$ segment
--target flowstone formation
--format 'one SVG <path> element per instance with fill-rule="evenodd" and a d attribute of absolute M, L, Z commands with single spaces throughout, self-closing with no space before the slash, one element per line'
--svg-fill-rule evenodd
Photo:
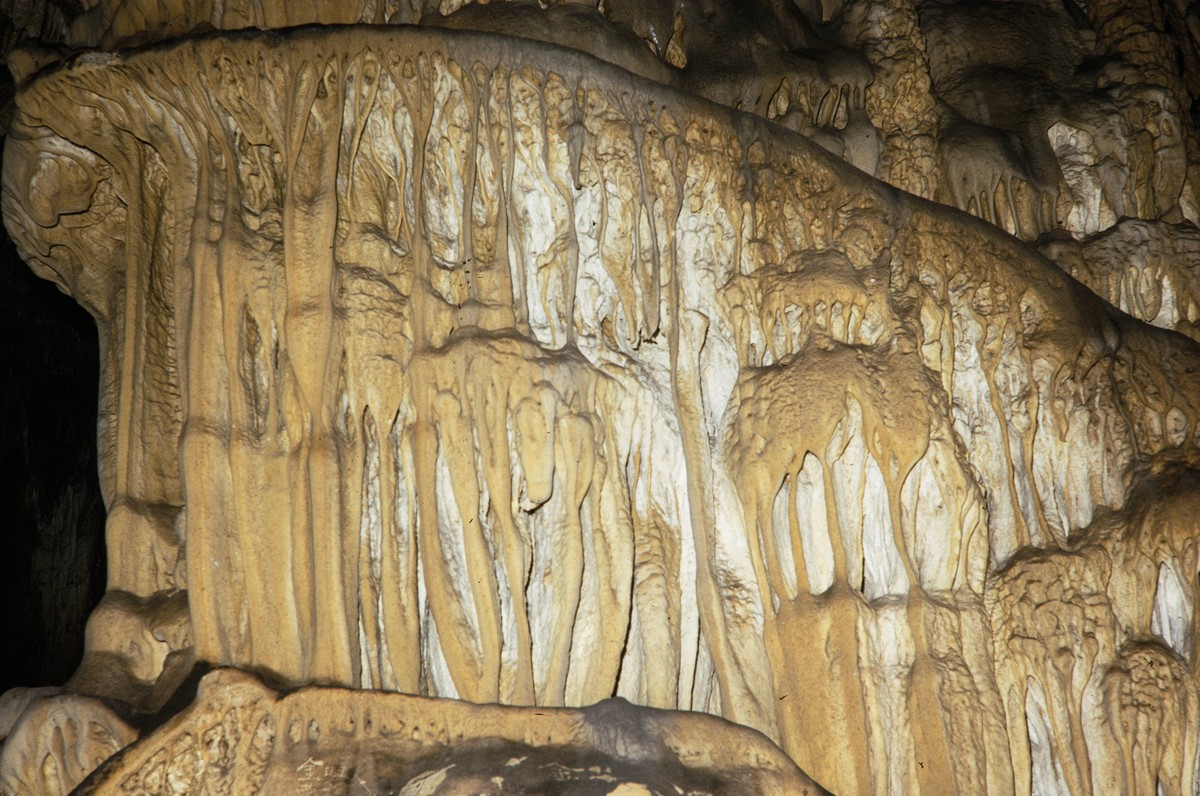
<path fill-rule="evenodd" d="M 89 622 L 86 659 L 61 698 L 9 693 L 8 703 L 28 702 L 0 756 L 0 783 L 63 792 L 123 746 L 84 786 L 84 793 L 311 788 L 420 793 L 585 787 L 616 793 L 685 792 L 986 793 L 1200 793 L 1197 590 L 1200 586 L 1200 386 L 1196 134 L 1187 112 L 1197 62 L 1195 11 L 1159 4 L 763 2 L 739 6 L 694 2 L 349 6 L 97 3 L 70 25 L 71 56 L 28 50 L 11 59 L 20 86 L 3 165 L 5 223 L 33 269 L 60 284 L 96 317 L 102 338 L 101 472 L 108 508 L 109 591 Z M 424 735 L 381 730 L 412 712 Z"/>
<path fill-rule="evenodd" d="M 194 703 L 157 731 L 148 742 L 134 744 L 106 762 L 77 792 L 81 794 L 106 793 L 387 793 L 417 796 L 454 793 L 469 794 L 581 793 L 646 794 L 825 793 L 763 735 L 705 714 L 657 710 L 609 700 L 578 710 L 551 708 L 536 710 L 367 691 L 312 687 L 281 696 L 247 674 L 222 669 L 205 679 Z"/>

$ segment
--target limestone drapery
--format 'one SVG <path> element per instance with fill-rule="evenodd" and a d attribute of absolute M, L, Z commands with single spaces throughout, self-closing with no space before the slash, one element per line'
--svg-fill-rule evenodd
<path fill-rule="evenodd" d="M 636 78 L 576 53 L 476 34 L 352 28 L 206 37 L 121 56 L 88 54 L 31 82 L 22 93 L 5 160 L 5 217 L 31 263 L 60 280 L 99 320 L 106 353 L 102 415 L 112 591 L 133 596 L 124 610 L 150 628 L 146 650 L 110 653 L 136 682 L 154 683 L 170 655 L 190 647 L 198 659 L 270 672 L 292 683 L 332 683 L 519 704 L 584 704 L 615 693 L 656 706 L 708 710 L 763 730 L 834 792 L 1022 790 L 1052 738 L 1065 787 L 1086 793 L 1094 777 L 1172 777 L 1186 791 L 1194 775 L 1195 677 L 1195 609 L 1196 542 L 1185 509 L 1194 487 L 1174 469 L 1196 455 L 1197 347 L 1134 322 L 995 229 L 873 183 L 786 130 Z M 1084 727 L 1149 700 L 1181 743 L 1142 743 L 1143 724 L 1087 741 Z M 1135 480 L 1148 492 L 1169 481 L 1181 514 L 1160 526 L 1131 495 Z M 187 591 L 186 628 L 164 631 L 164 605 Z M 1061 552 L 1016 553 L 1029 544 Z"/>

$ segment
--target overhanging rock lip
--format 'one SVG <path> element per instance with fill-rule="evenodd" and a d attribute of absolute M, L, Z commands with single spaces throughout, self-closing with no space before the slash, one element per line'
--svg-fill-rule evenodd
<path fill-rule="evenodd" d="M 642 100 L 649 98 L 666 107 L 680 107 L 696 113 L 727 117 L 727 122 L 741 133 L 744 123 L 738 119 L 754 120 L 749 126 L 787 140 L 801 141 L 806 154 L 813 154 L 847 173 L 839 176 L 899 194 L 906 193 L 850 166 L 803 135 L 750 112 L 732 108 L 688 92 L 679 86 L 652 80 L 589 53 L 545 41 L 475 30 L 405 24 L 395 25 L 350 24 L 332 25 L 308 24 L 287 28 L 215 30 L 187 34 L 178 38 L 111 50 L 91 49 L 61 54 L 59 60 L 44 61 L 40 67 L 24 74 L 15 101 L 20 108 L 22 95 L 38 90 L 38 85 L 67 73 L 137 64 L 143 59 L 191 48 L 199 58 L 207 49 L 226 43 L 244 42 L 259 43 L 265 47 L 305 45 L 311 42 L 361 41 L 363 47 L 382 52 L 398 44 L 430 47 L 465 60 L 481 61 L 479 53 L 490 54 L 493 68 L 504 64 L 514 68 L 526 66 L 555 73 L 555 68 L 612 85 L 627 81 L 626 92 Z M 342 53 L 357 54 L 356 47 L 342 46 Z"/>
<path fill-rule="evenodd" d="M 837 182 L 852 191 L 871 193 L 894 213 L 897 228 L 906 226 L 914 216 L 926 214 L 964 224 L 1010 249 L 1014 258 L 1036 263 L 1051 290 L 1078 282 L 1039 253 L 988 223 L 956 208 L 918 197 L 860 171 L 830 153 L 803 134 L 746 111 L 732 108 L 687 92 L 680 87 L 650 80 L 591 54 L 552 43 L 475 30 L 409 25 L 305 25 L 279 29 L 212 30 L 112 51 L 86 49 L 31 73 L 18 88 L 15 100 L 18 112 L 15 122 L 25 122 L 28 97 L 72 74 L 137 65 L 149 59 L 169 58 L 187 50 L 200 63 L 221 47 L 237 43 L 252 43 L 269 50 L 280 47 L 323 48 L 326 54 L 352 57 L 367 49 L 380 53 L 402 46 L 414 53 L 440 51 L 459 61 L 482 63 L 489 69 L 533 69 L 593 81 L 662 106 L 713 119 L 730 127 L 747 147 L 756 141 L 799 151 L 836 175 Z"/>

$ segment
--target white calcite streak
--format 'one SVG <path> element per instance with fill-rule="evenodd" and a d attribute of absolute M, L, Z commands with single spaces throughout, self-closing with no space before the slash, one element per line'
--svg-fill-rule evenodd
<path fill-rule="evenodd" d="M 765 792 L 908 793 L 1200 793 L 1197 573 L 1200 568 L 1200 365 L 1195 176 L 1178 80 L 1131 84 L 1089 47 L 1138 54 L 1099 11 L 1027 5 L 849 2 L 699 14 L 688 4 L 553 5 L 452 3 L 315 19 L 245 13 L 245 25 L 327 24 L 278 32 L 222 32 L 241 25 L 225 5 L 167 23 L 218 31 L 109 55 L 80 54 L 23 80 L 5 150 L 2 209 L 22 256 L 93 312 L 102 335 L 101 466 L 108 507 L 109 594 L 90 622 L 85 663 L 68 688 L 156 714 L 197 662 L 255 673 L 279 688 L 323 687 L 282 696 L 237 671 L 212 674 L 193 706 L 109 763 L 85 789 L 164 793 L 181 783 L 248 793 L 363 783 L 404 793 L 544 786 L 559 746 L 625 794 L 652 781 L 700 794 L 745 786 Z M 133 4 L 98 3 L 72 30 L 78 44 L 132 43 Z M 32 771 L 13 745 L 0 758 L 1 787 L 22 788 Z M 32 750 L 66 720 L 41 718 L 10 736 Z M 124 723 L 102 717 L 104 756 L 129 743 Z M 997 30 L 1033 44 L 1016 54 L 994 43 Z M 755 34 L 748 20 L 771 13 L 774 24 Z M 57 766 L 87 743 L 49 753 Z"/>

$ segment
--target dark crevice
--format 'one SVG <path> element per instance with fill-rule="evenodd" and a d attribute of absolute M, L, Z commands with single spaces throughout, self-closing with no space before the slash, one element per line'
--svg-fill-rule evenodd
<path fill-rule="evenodd" d="M 99 357 L 96 326 L 76 303 L 50 283 L 36 277 L 21 260 L 6 233 L 0 230 L 0 397 L 0 504 L 5 512 L 0 542 L 0 632 L 6 643 L 0 666 L 0 693 L 14 686 L 57 685 L 67 681 L 82 657 L 85 621 L 103 594 L 105 582 L 104 511 L 97 474 L 96 430 Z"/>

